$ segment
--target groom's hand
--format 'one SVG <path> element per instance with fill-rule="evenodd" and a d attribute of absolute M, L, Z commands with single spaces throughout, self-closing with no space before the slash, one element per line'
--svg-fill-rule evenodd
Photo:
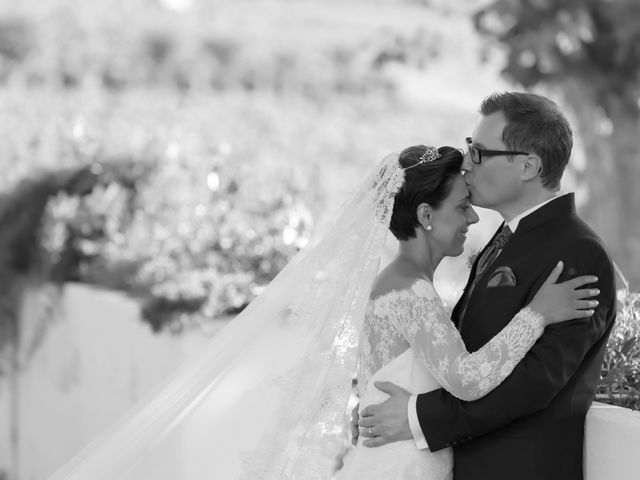
<path fill-rule="evenodd" d="M 376 447 L 397 441 L 413 439 L 408 420 L 408 406 L 410 393 L 394 384 L 389 382 L 374 382 L 375 387 L 391 396 L 386 401 L 379 404 L 367 406 L 362 413 L 359 423 L 361 435 L 370 438 L 362 443 L 367 447 Z"/>

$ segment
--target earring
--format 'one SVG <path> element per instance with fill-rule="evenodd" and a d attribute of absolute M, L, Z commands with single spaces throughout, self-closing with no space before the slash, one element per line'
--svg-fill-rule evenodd
<path fill-rule="evenodd" d="M 432 225 L 427 225 L 425 228 L 424 226 L 425 230 L 430 231 L 434 230 L 433 229 Z"/>

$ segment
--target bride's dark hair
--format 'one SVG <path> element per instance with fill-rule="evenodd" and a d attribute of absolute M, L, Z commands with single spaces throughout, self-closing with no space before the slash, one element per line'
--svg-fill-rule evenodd
<path fill-rule="evenodd" d="M 448 146 L 438 147 L 439 158 L 432 161 L 420 163 L 421 157 L 428 148 L 423 145 L 407 147 L 400 153 L 399 160 L 400 165 L 405 169 L 405 183 L 396 195 L 390 225 L 390 231 L 399 240 L 407 240 L 416 236 L 415 228 L 419 226 L 417 215 L 417 207 L 422 203 L 428 203 L 433 209 L 438 209 L 444 200 L 451 192 L 453 181 L 460 173 L 463 160 L 463 156 L 460 150 Z"/>

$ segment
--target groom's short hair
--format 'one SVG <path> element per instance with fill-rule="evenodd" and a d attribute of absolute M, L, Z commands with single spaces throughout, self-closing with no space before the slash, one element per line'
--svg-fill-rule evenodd
<path fill-rule="evenodd" d="M 497 92 L 484 99 L 480 108 L 482 115 L 486 116 L 496 112 L 503 112 L 507 123 L 503 131 L 503 141 L 508 149 L 532 152 L 540 157 L 542 164 L 541 180 L 544 187 L 550 190 L 557 190 L 560 186 L 560 181 L 570 157 L 573 143 L 571 128 L 566 118 L 561 112 L 555 102 L 543 96 L 531 93 L 513 92 Z"/>

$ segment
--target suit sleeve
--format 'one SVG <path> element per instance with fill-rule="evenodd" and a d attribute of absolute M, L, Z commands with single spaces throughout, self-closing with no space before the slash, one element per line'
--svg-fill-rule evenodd
<path fill-rule="evenodd" d="M 442 389 L 418 395 L 416 408 L 420 425 L 431 450 L 435 451 L 464 442 L 507 425 L 518 419 L 545 408 L 570 380 L 591 348 L 608 330 L 615 316 L 615 281 L 611 261 L 600 245 L 591 240 L 580 240 L 559 258 L 566 262 L 561 281 L 580 275 L 593 274 L 599 277 L 597 285 L 601 292 L 598 298 L 600 303 L 591 318 L 573 320 L 547 327 L 538 341 L 505 381 L 486 396 L 473 402 L 464 402 Z M 544 281 L 556 262 L 548 266 L 546 274 L 538 279 L 534 293 Z"/>

